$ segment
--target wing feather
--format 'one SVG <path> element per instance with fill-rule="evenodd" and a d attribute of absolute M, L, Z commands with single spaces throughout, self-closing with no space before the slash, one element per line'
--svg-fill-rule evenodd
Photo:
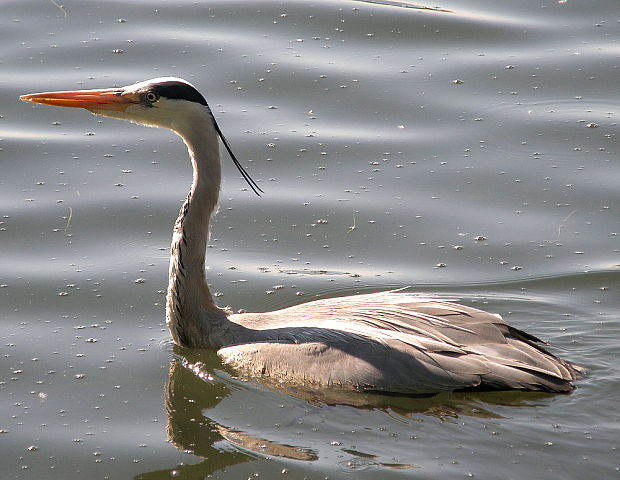
<path fill-rule="evenodd" d="M 532 335 L 509 326 L 500 316 L 448 301 L 417 296 L 402 292 L 392 291 L 313 301 L 270 313 L 233 315 L 229 318 L 250 332 L 236 344 L 227 346 L 218 352 L 227 363 L 253 376 L 266 376 L 283 382 L 409 393 L 428 393 L 473 388 L 513 388 L 552 391 L 567 391 L 573 388 L 570 382 L 581 372 L 580 368 L 551 354 L 539 344 L 540 340 Z"/>

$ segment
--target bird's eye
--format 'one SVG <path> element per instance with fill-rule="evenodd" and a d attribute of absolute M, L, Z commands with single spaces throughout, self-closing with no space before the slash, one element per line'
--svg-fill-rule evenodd
<path fill-rule="evenodd" d="M 152 103 L 157 101 L 159 98 L 159 97 L 155 92 L 151 91 L 150 91 L 145 94 L 145 98 L 148 102 Z"/>

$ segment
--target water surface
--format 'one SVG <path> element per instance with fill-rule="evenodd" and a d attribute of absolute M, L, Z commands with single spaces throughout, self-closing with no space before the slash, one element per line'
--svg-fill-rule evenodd
<path fill-rule="evenodd" d="M 411 2 L 351 1 L 67 2 L 4 1 L 0 22 L 4 46 L 0 59 L 0 299 L 1 374 L 0 433 L 3 478 L 205 478 L 387 478 L 520 478 L 608 478 L 618 475 L 620 294 L 618 94 L 620 17 L 615 1 L 448 2 L 427 10 Z M 208 251 L 209 279 L 221 305 L 260 311 L 293 305 L 305 300 L 406 286 L 502 314 L 510 323 L 549 341 L 553 352 L 587 367 L 591 373 L 570 396 L 515 393 L 446 394 L 427 399 L 332 394 L 326 397 L 242 381 L 223 368 L 214 354 L 173 348 L 164 323 L 164 309 L 170 230 L 192 176 L 183 144 L 173 134 L 91 116 L 84 112 L 23 104 L 16 97 L 28 92 L 116 86 L 167 74 L 187 78 L 203 92 L 236 153 L 266 192 L 260 199 L 249 190 L 229 160 L 224 158 L 225 181 Z"/>

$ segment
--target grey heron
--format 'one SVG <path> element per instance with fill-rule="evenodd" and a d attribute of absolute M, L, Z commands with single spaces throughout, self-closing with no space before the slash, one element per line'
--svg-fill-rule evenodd
<path fill-rule="evenodd" d="M 193 170 L 191 189 L 173 228 L 165 318 L 174 342 L 182 347 L 215 349 L 224 361 L 247 375 L 312 387 L 419 394 L 470 389 L 515 389 L 560 392 L 570 391 L 584 369 L 550 353 L 535 336 L 507 324 L 499 315 L 435 298 L 425 298 L 403 291 L 388 291 L 317 300 L 270 312 L 234 314 L 216 305 L 205 277 L 205 259 L 210 219 L 217 206 L 221 179 L 219 138 L 242 175 L 257 194 L 261 189 L 239 163 L 222 133 L 205 99 L 192 84 L 179 78 L 162 77 L 119 88 L 40 93 L 21 96 L 21 100 L 50 105 L 83 108 L 95 114 L 126 120 L 143 125 L 170 129 L 182 138 L 187 147 Z"/>

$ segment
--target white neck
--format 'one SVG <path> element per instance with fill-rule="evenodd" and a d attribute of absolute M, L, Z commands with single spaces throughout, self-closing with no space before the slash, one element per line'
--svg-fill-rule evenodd
<path fill-rule="evenodd" d="M 168 326 L 176 344 L 189 347 L 208 346 L 218 349 L 220 334 L 226 320 L 226 312 L 215 305 L 205 277 L 205 259 L 207 242 L 209 234 L 209 221 L 216 208 L 221 180 L 221 171 L 218 138 L 209 115 L 205 111 L 204 118 L 195 118 L 190 129 L 184 125 L 175 125 L 175 132 L 181 136 L 188 148 L 193 168 L 193 180 L 191 189 L 174 226 L 172 239 L 166 314 Z M 196 120 L 205 125 L 196 132 Z"/>

